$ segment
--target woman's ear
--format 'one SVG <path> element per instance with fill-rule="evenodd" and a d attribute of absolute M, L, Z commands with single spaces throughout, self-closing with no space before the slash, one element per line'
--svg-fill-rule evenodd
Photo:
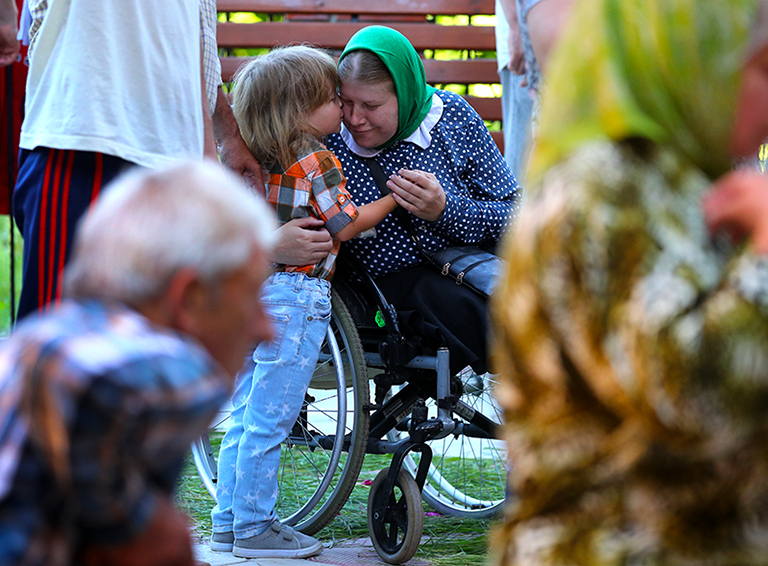
<path fill-rule="evenodd" d="M 757 152 L 761 144 L 768 139 L 768 43 L 766 43 L 750 58 L 743 71 L 742 83 L 736 108 L 731 138 L 731 152 L 736 157 L 751 157 Z"/>

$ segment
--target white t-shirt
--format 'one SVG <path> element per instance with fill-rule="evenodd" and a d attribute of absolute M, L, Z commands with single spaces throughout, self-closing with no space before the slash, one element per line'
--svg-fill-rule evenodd
<path fill-rule="evenodd" d="M 30 149 L 40 146 L 106 153 L 146 167 L 156 168 L 182 158 L 201 159 L 203 152 L 203 126 L 201 101 L 200 0 L 50 0 L 48 11 L 38 34 L 30 65 L 20 147 Z"/>
<path fill-rule="evenodd" d="M 506 18 L 500 0 L 495 0 L 495 6 L 496 24 L 495 29 L 496 47 L 498 71 L 502 70 L 510 63 L 511 59 L 508 42 L 509 32 L 509 25 Z"/>

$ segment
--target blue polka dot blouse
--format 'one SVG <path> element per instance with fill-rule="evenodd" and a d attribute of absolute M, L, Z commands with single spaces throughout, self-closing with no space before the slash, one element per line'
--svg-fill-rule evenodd
<path fill-rule="evenodd" d="M 498 240 L 516 215 L 520 204 L 521 190 L 481 118 L 461 96 L 451 92 L 437 90 L 444 104 L 443 114 L 431 131 L 432 142 L 425 150 L 411 142 L 401 141 L 382 151 L 375 157 L 388 177 L 402 168 L 423 170 L 435 174 L 446 194 L 446 208 L 440 220 L 429 222 L 410 215 L 425 249 L 434 251 L 455 245 L 474 244 L 488 240 Z M 425 261 L 416 244 L 394 215 L 390 214 L 376 228 L 376 236 L 368 239 L 355 239 L 343 244 L 362 261 L 375 279 Z M 357 205 L 370 203 L 381 196 L 365 160 L 351 151 L 338 133 L 325 139 L 328 149 L 333 151 L 341 162 L 349 191 Z"/>

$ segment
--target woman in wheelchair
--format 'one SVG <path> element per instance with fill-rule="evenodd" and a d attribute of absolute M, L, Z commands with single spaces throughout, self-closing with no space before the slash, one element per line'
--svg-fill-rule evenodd
<path fill-rule="evenodd" d="M 340 90 L 343 112 L 342 133 L 330 136 L 326 142 L 342 164 L 348 180 L 347 188 L 357 203 L 368 203 L 380 198 L 383 191 L 391 191 L 418 237 L 418 244 L 401 218 L 391 214 L 377 226 L 375 237 L 347 242 L 346 249 L 363 263 L 391 304 L 400 312 L 419 311 L 430 330 L 438 330 L 450 352 L 451 372 L 456 373 L 469 365 L 479 374 L 487 372 L 487 350 L 488 320 L 486 299 L 445 277 L 427 264 L 420 247 L 430 252 L 460 244 L 496 244 L 517 211 L 521 190 L 480 117 L 461 96 L 427 86 L 422 61 L 410 42 L 396 30 L 381 26 L 368 26 L 351 38 L 339 59 Z M 381 171 L 380 186 L 375 175 Z"/>

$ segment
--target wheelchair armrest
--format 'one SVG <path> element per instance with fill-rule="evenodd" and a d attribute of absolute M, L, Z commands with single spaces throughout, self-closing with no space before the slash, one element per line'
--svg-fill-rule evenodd
<path fill-rule="evenodd" d="M 355 308 L 349 305 L 357 305 L 366 312 L 365 316 L 358 312 L 358 316 L 364 316 L 368 319 L 371 312 L 373 318 L 377 319 L 377 309 L 381 314 L 383 325 L 389 335 L 401 335 L 396 310 L 387 300 L 363 264 L 356 258 L 347 253 L 340 253 L 337 259 L 334 285 L 342 299 L 351 311 Z M 358 319 L 353 311 L 353 317 L 358 323 Z M 376 319 L 376 325 L 381 327 L 380 323 Z M 364 323 L 361 319 L 360 324 Z"/>

